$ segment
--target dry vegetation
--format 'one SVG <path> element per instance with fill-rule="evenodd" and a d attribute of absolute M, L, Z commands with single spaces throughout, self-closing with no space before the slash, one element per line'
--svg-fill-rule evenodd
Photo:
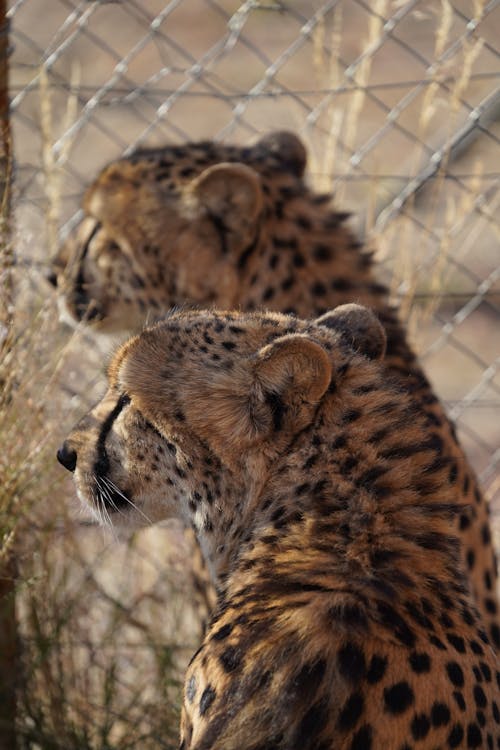
<path fill-rule="evenodd" d="M 53 299 L 31 299 L 30 310 L 16 305 L 9 336 L 2 343 L 0 374 L 3 386 L 0 398 L 0 431 L 2 442 L 0 461 L 2 564 L 15 560 L 8 570 L 15 575 L 12 594 L 1 605 L 9 604 L 15 594 L 20 651 L 15 671 L 11 674 L 10 689 L 18 691 L 17 722 L 20 748 L 97 748 L 176 747 L 180 676 L 199 634 L 194 634 L 181 570 L 182 550 L 167 549 L 176 534 L 164 532 L 163 543 L 144 534 L 121 543 L 82 525 L 65 498 L 74 503 L 72 487 L 55 461 L 54 449 L 82 406 L 61 408 L 66 401 L 62 385 L 72 351 L 83 342 L 62 335 Z M 125 568 L 131 591 L 121 590 Z M 27 292 L 16 285 L 16 296 Z M 162 569 L 167 567 L 169 574 L 164 578 Z"/>
<path fill-rule="evenodd" d="M 2 323 L 0 347 L 0 520 L 0 559 L 3 597 L 0 602 L 1 647 L 3 658 L 8 657 L 4 695 L 16 695 L 15 717 L 18 747 L 67 750 L 177 747 L 179 694 L 185 663 L 201 636 L 194 627 L 193 604 L 183 568 L 183 535 L 175 528 L 118 541 L 110 530 L 96 531 L 77 509 L 71 480 L 55 461 L 55 451 L 69 429 L 100 391 L 103 371 L 102 352 L 83 330 L 71 333 L 59 324 L 56 297 L 44 279 L 45 269 L 24 262 L 22 233 L 2 245 L 2 300 L 9 300 Z M 58 215 L 58 172 L 46 154 L 44 161 L 47 202 L 47 238 L 50 245 Z M 8 726 L 11 705 L 0 716 L 0 745 L 14 749 Z M 43 87 L 44 134 L 49 133 L 50 95 Z"/>

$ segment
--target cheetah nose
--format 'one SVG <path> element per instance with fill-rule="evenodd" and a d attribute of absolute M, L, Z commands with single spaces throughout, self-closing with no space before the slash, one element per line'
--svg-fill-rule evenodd
<path fill-rule="evenodd" d="M 46 275 L 46 279 L 49 284 L 55 288 L 57 288 L 58 284 L 57 276 L 56 272 L 51 270 Z"/>
<path fill-rule="evenodd" d="M 74 472 L 77 462 L 77 454 L 75 450 L 68 445 L 66 440 L 57 452 L 57 459 L 61 465 L 65 467 L 69 472 Z"/>

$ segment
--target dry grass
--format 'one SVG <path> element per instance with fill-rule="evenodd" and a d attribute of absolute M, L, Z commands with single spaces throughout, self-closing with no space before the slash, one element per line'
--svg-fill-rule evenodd
<path fill-rule="evenodd" d="M 200 635 L 195 629 L 196 615 L 181 563 L 183 537 L 178 530 L 161 530 L 119 542 L 109 533 L 85 524 L 75 511 L 73 482 L 55 461 L 56 448 L 99 391 L 104 361 L 84 331 L 71 334 L 59 324 L 56 298 L 35 267 L 27 263 L 12 266 L 11 245 L 3 244 L 0 266 L 9 269 L 1 278 L 11 301 L 0 344 L 0 540 L 0 562 L 9 593 L 0 603 L 0 614 L 16 624 L 19 650 L 6 692 L 17 693 L 16 722 L 19 748 L 80 750 L 177 747 L 181 675 Z M 44 158 L 47 207 L 46 243 L 53 247 L 58 220 L 60 168 L 45 147 Z M 42 131 L 47 139 L 51 132 L 50 95 L 42 83 Z M 27 257 L 22 233 L 13 239 L 16 259 Z M 16 647 L 3 636 L 2 647 Z"/>
<path fill-rule="evenodd" d="M 175 550 L 172 543 L 183 545 L 175 531 L 160 531 L 152 538 L 145 532 L 130 540 L 115 542 L 108 532 L 82 525 L 70 508 L 74 502 L 72 485 L 54 459 L 56 449 L 70 425 L 83 410 L 81 402 L 72 403 L 61 388 L 75 349 L 82 349 L 81 339 L 61 333 L 53 298 L 42 302 L 34 296 L 30 310 L 16 306 L 10 334 L 0 353 L 0 376 L 4 385 L 0 398 L 0 432 L 2 439 L 0 461 L 2 564 L 10 557 L 16 560 L 17 576 L 15 588 L 20 658 L 10 686 L 19 695 L 17 720 L 20 748 L 111 749 L 177 747 L 179 692 L 184 664 L 198 641 L 193 626 L 195 618 L 181 568 L 182 550 Z M 15 285 L 17 298 L 27 298 L 34 293 Z"/>

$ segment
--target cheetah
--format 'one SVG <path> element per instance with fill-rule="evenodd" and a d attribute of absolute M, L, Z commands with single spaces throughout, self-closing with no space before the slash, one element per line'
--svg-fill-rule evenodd
<path fill-rule="evenodd" d="M 58 452 L 59 461 L 73 473 L 79 497 L 92 507 L 101 506 L 117 526 L 136 526 L 174 516 L 193 526 L 218 593 L 217 606 L 205 637 L 186 673 L 181 729 L 181 750 L 352 750 L 426 748 L 500 748 L 500 666 L 460 569 L 457 537 L 452 534 L 448 517 L 461 512 L 440 430 L 431 429 L 419 407 L 382 365 L 387 340 L 382 326 L 370 310 L 351 303 L 330 311 L 312 322 L 277 313 L 177 311 L 123 345 L 109 365 L 109 390 L 100 403 L 78 424 Z"/>
<path fill-rule="evenodd" d="M 64 318 L 74 323 L 80 320 L 103 332 L 139 330 L 148 316 L 159 317 L 173 306 L 187 303 L 248 311 L 266 309 L 311 319 L 340 304 L 356 301 L 375 310 L 387 333 L 387 352 L 383 365 L 410 393 L 427 421 L 429 431 L 439 431 L 449 468 L 450 479 L 463 512 L 453 522 L 458 526 L 462 558 L 493 643 L 500 649 L 500 629 L 497 596 L 497 572 L 489 520 L 488 507 L 449 420 L 418 363 L 389 300 L 386 287 L 376 281 L 372 260 L 346 225 L 347 214 L 333 209 L 329 195 L 315 194 L 303 180 L 307 157 L 303 143 L 292 133 L 273 132 L 247 148 L 209 142 L 193 143 L 140 152 L 108 165 L 88 190 L 83 203 L 85 217 L 77 231 L 62 248 L 54 264 Z"/>

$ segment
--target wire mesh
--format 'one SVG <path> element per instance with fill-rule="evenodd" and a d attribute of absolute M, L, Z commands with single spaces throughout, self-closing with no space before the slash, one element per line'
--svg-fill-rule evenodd
<path fill-rule="evenodd" d="M 245 0 L 197 0 L 97 2 L 18 0 L 10 4 L 11 78 L 10 82 L 15 161 L 16 254 L 19 266 L 44 267 L 59 236 L 65 236 L 79 219 L 79 200 L 85 187 L 104 164 L 143 145 L 153 146 L 208 138 L 245 144 L 260 134 L 277 128 L 295 129 L 309 149 L 309 180 L 319 189 L 334 190 L 337 206 L 353 211 L 357 232 L 375 247 L 381 274 L 390 285 L 426 370 L 447 407 L 489 497 L 497 536 L 500 517 L 500 268 L 499 240 L 500 114 L 500 4 L 498 0 L 376 0 L 370 3 L 359 0 Z M 87 378 L 82 386 L 78 346 L 59 386 L 68 406 L 62 410 L 67 423 L 72 407 L 83 409 L 99 390 L 100 379 Z M 146 586 L 148 605 L 162 601 L 161 582 Z M 112 565 L 108 578 L 119 579 L 117 601 L 125 596 L 125 580 Z M 129 564 L 136 571 L 144 566 L 144 548 Z M 101 565 L 87 555 L 84 568 L 94 574 Z M 158 575 L 162 568 L 161 555 L 154 560 Z"/>
<path fill-rule="evenodd" d="M 427 294 L 439 296 L 441 311 L 433 311 L 434 337 L 420 352 L 429 367 L 438 352 L 458 351 L 481 371 L 472 375 L 471 385 L 456 392 L 444 382 L 438 389 L 458 421 L 481 472 L 491 477 L 497 462 L 493 440 L 483 440 L 471 413 L 498 408 L 499 389 L 494 338 L 485 341 L 485 354 L 459 339 L 470 316 L 498 315 L 497 214 L 499 166 L 498 3 L 364 2 L 285 3 L 271 2 L 224 3 L 213 0 L 135 3 L 53 2 L 48 9 L 36 1 L 13 2 L 9 12 L 13 48 L 11 86 L 14 133 L 16 148 L 19 225 L 38 234 L 37 219 L 43 226 L 47 176 L 40 164 L 43 137 L 52 137 L 53 170 L 61 170 L 60 215 L 63 233 L 76 221 L 75 207 L 84 187 L 104 163 L 143 144 L 149 145 L 211 137 L 243 142 L 272 127 L 294 126 L 310 146 L 312 159 L 311 180 L 335 189 L 341 202 L 366 220 L 361 231 L 380 234 L 379 246 L 385 248 L 402 223 L 409 224 L 420 249 L 411 272 L 418 300 Z M 451 278 L 435 292 L 425 289 L 428 270 L 443 253 L 442 274 Z M 42 133 L 40 106 L 41 90 L 50 98 L 51 133 Z M 335 164 L 322 158 L 335 137 Z M 407 292 L 408 280 L 401 278 L 400 294 Z M 471 253 L 477 238 L 481 243 L 481 253 Z"/>

